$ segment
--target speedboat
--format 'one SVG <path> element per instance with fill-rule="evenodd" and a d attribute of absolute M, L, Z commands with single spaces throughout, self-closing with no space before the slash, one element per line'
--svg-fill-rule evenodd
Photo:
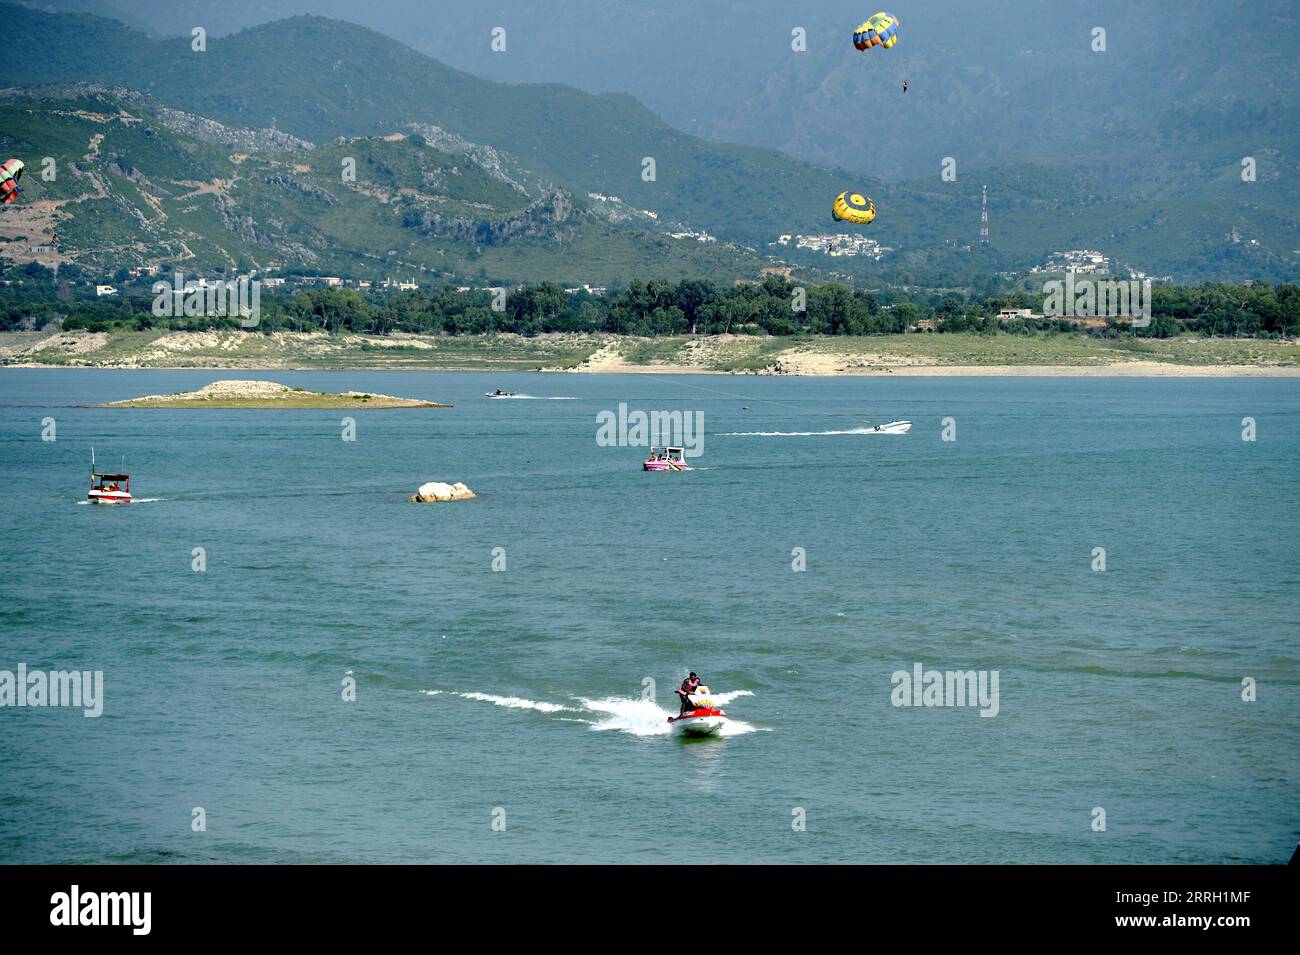
<path fill-rule="evenodd" d="M 910 421 L 895 420 L 883 425 L 875 425 L 868 433 L 893 434 L 905 434 L 909 432 L 912 426 Z"/>
<path fill-rule="evenodd" d="M 729 720 L 724 711 L 713 706 L 709 689 L 701 685 L 689 698 L 695 708 L 676 717 L 669 717 L 670 732 L 675 736 L 711 736 L 718 735 Z"/>
<path fill-rule="evenodd" d="M 651 455 L 643 463 L 643 470 L 648 471 L 685 471 L 692 470 L 685 461 L 684 449 L 679 447 L 655 447 L 651 449 Z"/>
<path fill-rule="evenodd" d="M 132 497 L 129 488 L 129 475 L 125 473 L 103 473 L 95 471 L 94 454 L 92 447 L 92 469 L 90 477 L 90 485 L 87 497 L 91 503 L 108 504 L 116 504 L 131 503 Z"/>
<path fill-rule="evenodd" d="M 498 390 L 493 390 L 495 391 L 485 393 L 485 397 L 492 398 L 510 398 L 515 397 L 515 393 Z"/>

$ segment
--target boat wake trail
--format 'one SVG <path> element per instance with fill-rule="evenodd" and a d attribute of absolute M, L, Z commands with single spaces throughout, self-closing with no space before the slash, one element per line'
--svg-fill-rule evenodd
<path fill-rule="evenodd" d="M 512 709 L 526 709 L 546 713 L 569 712 L 583 712 L 579 709 L 558 704 L 534 701 L 518 697 L 493 695 L 479 692 L 458 692 L 435 690 L 425 690 L 421 693 L 429 696 L 450 695 L 469 700 L 493 703 L 495 705 Z"/>
<path fill-rule="evenodd" d="M 677 714 L 663 708 L 652 701 L 630 698 L 615 698 L 596 700 L 581 700 L 585 708 L 603 717 L 591 727 L 598 731 L 620 731 L 641 737 L 669 735 L 671 730 L 668 718 Z M 717 735 L 724 737 L 736 736 L 756 732 L 758 728 L 732 717 L 724 724 Z M 711 700 L 718 705 L 725 705 L 735 698 L 754 695 L 749 691 L 744 690 L 710 695 Z"/>
<path fill-rule="evenodd" d="M 670 730 L 667 720 L 671 714 L 652 701 L 633 698 L 608 698 L 601 700 L 582 700 L 584 707 L 599 718 L 593 723 L 591 729 L 599 731 L 621 731 L 636 736 L 667 736 Z"/>
<path fill-rule="evenodd" d="M 577 400 L 577 398 L 572 396 L 535 396 L 524 394 L 516 394 L 507 396 L 500 396 L 499 400 Z"/>
<path fill-rule="evenodd" d="M 586 724 L 592 731 L 617 731 L 640 737 L 668 736 L 670 732 L 669 716 L 677 715 L 652 701 L 628 697 L 613 697 L 596 700 L 578 698 L 576 706 L 536 701 L 514 696 L 503 696 L 479 692 L 463 692 L 423 689 L 422 694 L 429 696 L 447 695 L 471 701 L 486 702 L 509 709 L 530 710 L 549 715 L 566 714 L 555 717 L 558 722 L 574 722 Z M 724 737 L 743 735 L 758 731 L 756 727 L 731 717 L 718 734 Z M 712 694 L 711 699 L 721 705 L 743 696 L 752 696 L 752 691 L 740 690 L 729 693 Z"/>
<path fill-rule="evenodd" d="M 766 431 L 762 432 L 729 432 L 719 433 L 718 436 L 774 437 L 826 436 L 839 435 L 853 435 L 876 434 L 880 433 L 871 428 L 862 427 L 848 430 L 836 430 L 797 432 Z"/>
<path fill-rule="evenodd" d="M 130 503 L 131 505 L 160 502 L 167 500 L 160 498 L 134 498 Z M 79 500 L 74 502 L 79 505 L 88 505 L 86 504 L 96 503 L 88 500 Z M 109 506 L 120 507 L 124 505 L 106 505 Z"/>

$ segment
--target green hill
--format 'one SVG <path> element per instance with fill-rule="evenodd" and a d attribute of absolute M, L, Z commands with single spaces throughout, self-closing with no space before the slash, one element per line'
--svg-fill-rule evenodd
<path fill-rule="evenodd" d="M 303 15 L 208 41 L 206 53 L 193 52 L 190 38 L 155 40 L 110 21 L 83 15 L 56 15 L 1 4 L 14 35 L 25 36 L 25 43 L 10 46 L 0 67 L 0 82 L 18 85 L 91 81 L 146 91 L 168 104 L 234 125 L 277 128 L 311 141 L 403 131 L 413 122 L 433 124 L 475 143 L 491 144 L 541 175 L 581 195 L 591 191 L 616 194 L 629 203 L 674 219 L 710 224 L 730 238 L 753 243 L 773 239 L 774 210 L 805 228 L 824 222 L 829 199 L 852 182 L 851 178 L 762 149 L 711 144 L 674 130 L 626 94 L 596 96 L 558 85 L 509 85 L 483 80 L 441 64 L 373 31 L 338 21 Z M 643 159 L 655 159 L 655 181 L 643 181 Z"/>
<path fill-rule="evenodd" d="M 762 259 L 729 243 L 705 245 L 611 222 L 562 189 L 531 196 L 501 172 L 433 146 L 418 134 L 336 139 L 319 146 L 270 131 L 230 127 L 164 107 L 142 95 L 81 87 L 65 91 L 46 89 L 39 95 L 7 93 L 0 100 L 0 151 L 52 157 L 58 174 L 47 183 L 35 171 L 24 178 L 23 202 L 7 208 L 0 223 L 0 249 L 21 260 L 18 250 L 44 240 L 36 232 L 52 205 L 58 250 L 70 261 L 101 270 L 148 264 L 176 265 L 194 274 L 214 269 L 258 267 L 378 277 L 418 272 L 444 277 L 607 284 L 626 276 L 653 274 L 679 278 L 700 275 L 723 281 L 757 275 Z"/>
<path fill-rule="evenodd" d="M 152 119 L 138 129 L 114 128 L 106 141 L 117 161 L 99 175 L 114 195 L 79 202 L 60 234 L 61 246 L 110 261 L 124 242 L 140 242 L 142 221 L 159 228 L 159 250 L 209 261 L 274 261 L 347 271 L 391 265 L 507 280 L 612 281 L 637 276 L 675 278 L 691 272 L 718 278 L 753 276 L 768 254 L 853 281 L 972 285 L 997 272 L 1025 272 L 1061 249 L 1094 248 L 1124 266 L 1190 281 L 1294 280 L 1300 268 L 1300 217 L 1275 184 L 1246 184 L 1217 169 L 1215 150 L 1189 147 L 1186 173 L 1203 177 L 1208 188 L 1193 192 L 1106 174 L 1105 156 L 1090 156 L 1085 173 L 1040 165 L 1009 166 L 941 181 L 938 163 L 904 183 L 869 180 L 796 160 L 773 150 L 715 144 L 678 132 L 627 95 L 591 95 L 565 86 L 498 84 L 458 71 L 366 28 L 317 17 L 293 17 L 208 41 L 206 51 L 194 52 L 189 38 L 156 39 L 109 20 L 0 5 L 17 37 L 0 64 L 0 82 L 22 85 L 89 82 L 108 85 L 134 104 L 136 89 L 151 95 L 156 118 L 178 109 L 199 118 L 169 136 Z M 878 260 L 838 258 L 772 245 L 779 235 L 855 231 L 829 220 L 830 199 L 850 186 L 873 196 L 881 213 L 866 233 L 893 251 Z M 0 147 L 23 157 L 85 153 L 91 130 L 24 125 L 6 117 Z M 140 193 L 140 174 L 152 181 L 235 179 L 230 194 L 192 196 Z M 232 173 L 230 157 L 250 135 L 321 156 L 308 161 L 256 151 Z M 992 242 L 978 244 L 980 185 L 990 185 Z M 706 245 L 664 236 L 676 227 L 704 230 L 723 241 Z M 357 183 L 340 182 L 341 147 L 357 152 Z M 194 240 L 170 234 L 146 209 L 153 201 Z M 588 193 L 617 196 L 620 225 L 600 218 L 609 204 L 587 202 Z M 542 229 L 536 219 L 555 218 L 555 194 L 563 193 L 564 220 Z M 221 143 L 205 140 L 204 122 L 227 131 Z M 69 189 L 91 189 L 93 176 L 67 184 Z M 653 181 L 642 178 L 646 158 L 655 160 Z M 284 172 L 284 164 L 308 166 L 303 173 Z"/>

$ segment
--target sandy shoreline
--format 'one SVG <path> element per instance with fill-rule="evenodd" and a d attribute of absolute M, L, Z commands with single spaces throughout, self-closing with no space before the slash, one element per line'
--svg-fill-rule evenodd
<path fill-rule="evenodd" d="M 1043 337 L 940 335 L 852 338 L 719 335 L 654 338 L 561 332 L 529 337 L 517 335 L 441 336 L 395 333 L 389 336 L 327 335 L 322 332 L 94 332 L 89 331 L 0 332 L 0 368 L 70 367 L 127 370 L 207 370 L 224 372 L 289 371 L 419 371 L 546 372 L 571 374 L 698 375 L 799 377 L 1025 377 L 1300 378 L 1300 343 L 1293 341 L 1184 338 L 1145 342 L 1100 341 L 1080 336 Z"/>
<path fill-rule="evenodd" d="M 1300 367 L 1273 367 L 1230 365 L 1188 365 L 1146 362 L 1130 362 L 1105 365 L 961 365 L 897 364 L 886 367 L 791 371 L 786 373 L 720 371 L 688 365 L 648 364 L 612 364 L 597 368 L 564 369 L 540 368 L 525 371 L 542 374 L 608 374 L 741 377 L 1039 377 L 1122 378 L 1300 378 Z M 367 366 L 322 368 L 314 365 L 277 364 L 226 366 L 98 366 L 13 363 L 0 368 L 141 371 L 208 371 L 225 373 L 309 371 L 348 372 L 398 372 L 405 371 L 490 373 L 495 371 L 519 373 L 522 369 L 494 369 L 477 366 L 421 366 L 415 367 Z"/>
<path fill-rule="evenodd" d="M 561 369 L 540 369 L 544 372 L 583 374 L 624 374 L 713 375 L 727 377 L 1085 377 L 1288 378 L 1300 377 L 1300 367 L 1274 367 L 1239 365 L 1189 365 L 1149 362 L 1129 362 L 1103 365 L 980 365 L 895 364 L 871 367 L 828 367 L 824 369 L 803 369 L 775 374 L 768 372 L 725 372 L 684 365 L 648 365 L 608 364 L 599 368 Z"/>

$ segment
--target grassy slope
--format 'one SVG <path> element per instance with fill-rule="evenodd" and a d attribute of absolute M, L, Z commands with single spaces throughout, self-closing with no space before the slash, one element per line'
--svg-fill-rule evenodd
<path fill-rule="evenodd" d="M 377 277 L 421 271 L 515 281 L 607 284 L 627 276 L 706 277 L 723 282 L 756 275 L 763 259 L 737 248 L 678 240 L 629 226 L 617 226 L 582 210 L 563 228 L 562 242 L 549 236 L 521 237 L 493 247 L 429 235 L 409 226 L 407 218 L 427 211 L 489 224 L 522 213 L 532 200 L 466 158 L 431 148 L 418 139 L 392 141 L 370 137 L 328 142 L 317 149 L 255 154 L 234 162 L 230 153 L 170 130 L 138 104 L 127 107 L 110 96 L 88 94 L 67 99 L 10 97 L 0 103 L 0 149 L 21 155 L 47 148 L 61 173 L 51 184 L 29 175 L 25 200 L 62 199 L 68 217 L 59 225 L 60 249 L 82 264 L 105 269 L 151 261 L 178 265 L 189 274 L 240 263 L 304 267 L 323 272 Z M 355 160 L 356 181 L 342 180 L 343 160 Z M 218 192 L 195 190 L 216 180 L 227 184 Z M 93 198 L 101 185 L 109 191 L 105 198 Z"/>
<path fill-rule="evenodd" d="M 774 236 L 773 209 L 811 226 L 824 220 L 829 197 L 847 186 L 846 176 L 768 150 L 708 143 L 674 130 L 632 98 L 621 94 L 592 95 L 560 85 L 510 85 L 491 82 L 451 68 L 379 34 L 350 24 L 316 17 L 296 17 L 209 41 L 206 53 L 192 52 L 189 39 L 154 40 L 94 17 L 58 16 L 0 4 L 14 30 L 28 41 L 8 51 L 0 69 L 0 82 L 20 84 L 90 80 L 142 89 L 173 105 L 238 125 L 279 128 L 312 141 L 401 130 L 410 122 L 433 123 L 477 143 L 488 143 L 513 155 L 534 171 L 581 194 L 590 191 L 614 192 L 634 205 L 680 219 L 727 228 L 733 237 L 765 242 Z M 656 181 L 642 181 L 642 159 L 648 155 L 657 161 Z"/>

